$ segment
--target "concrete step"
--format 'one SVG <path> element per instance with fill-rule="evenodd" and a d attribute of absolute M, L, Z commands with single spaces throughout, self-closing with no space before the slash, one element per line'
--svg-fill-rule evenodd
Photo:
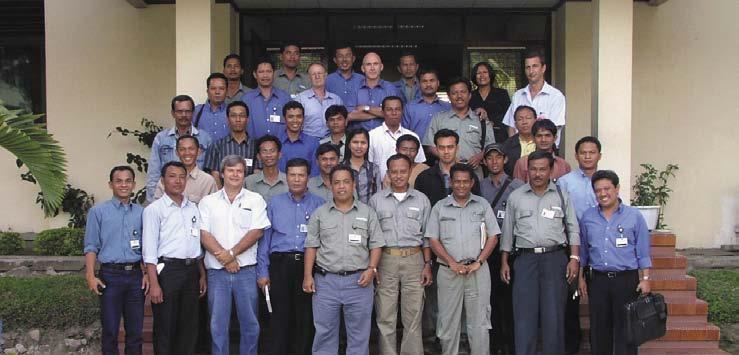
<path fill-rule="evenodd" d="M 705 326 L 708 324 L 707 317 L 698 315 L 688 316 L 676 316 L 668 315 L 667 326 L 668 330 L 671 328 L 678 328 L 686 326 L 696 327 L 699 326 Z M 586 316 L 581 315 L 580 320 L 581 328 L 584 332 L 586 329 L 590 330 L 590 318 Z"/>
<path fill-rule="evenodd" d="M 720 336 L 720 330 L 717 326 L 710 324 L 698 324 L 674 322 L 670 321 L 668 316 L 668 323 L 666 329 L 666 334 L 661 338 L 657 339 L 658 342 L 663 341 L 677 341 L 681 342 L 690 341 L 714 341 L 718 343 Z M 589 320 L 586 320 L 584 324 L 581 318 L 581 330 L 582 328 L 583 339 L 587 339 L 589 335 Z"/>
<path fill-rule="evenodd" d="M 679 316 L 691 316 L 698 315 L 696 316 L 706 317 L 708 312 L 708 305 L 705 301 L 698 299 L 689 300 L 691 299 L 674 298 L 671 300 L 668 299 L 668 317 Z M 589 307 L 586 298 L 581 298 L 580 311 L 580 315 L 589 315 Z"/>
<path fill-rule="evenodd" d="M 688 264 L 688 259 L 683 255 L 677 253 L 672 256 L 660 256 L 652 257 L 652 271 L 664 269 L 685 269 Z"/>
<path fill-rule="evenodd" d="M 642 350 L 671 349 L 693 350 L 702 349 L 719 350 L 719 345 L 717 341 L 700 341 L 690 340 L 680 341 L 659 339 L 647 342 L 639 346 L 640 354 Z"/>
<path fill-rule="evenodd" d="M 672 233 L 653 232 L 651 235 L 651 247 L 675 247 L 676 243 L 676 235 Z"/>

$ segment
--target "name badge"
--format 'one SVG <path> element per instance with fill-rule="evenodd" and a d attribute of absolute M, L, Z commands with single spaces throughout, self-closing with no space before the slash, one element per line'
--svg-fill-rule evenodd
<path fill-rule="evenodd" d="M 130 240 L 130 245 L 133 250 L 137 250 L 140 249 L 140 241 L 137 239 L 134 239 Z"/>
<path fill-rule="evenodd" d="M 305 224 L 300 224 L 299 227 L 299 231 L 302 233 L 307 233 L 308 229 L 307 231 L 307 225 Z"/>
<path fill-rule="evenodd" d="M 622 248 L 620 247 L 626 247 L 628 244 L 628 239 L 625 237 L 618 237 L 620 238 L 616 238 L 616 247 Z"/>
<path fill-rule="evenodd" d="M 350 244 L 360 244 L 361 242 L 361 235 L 357 234 L 349 234 L 348 236 L 348 240 Z"/>
<path fill-rule="evenodd" d="M 476 126 L 472 125 L 468 125 L 469 130 L 478 130 L 480 129 Z"/>
<path fill-rule="evenodd" d="M 191 235 L 194 237 L 200 237 L 200 230 L 197 228 L 193 227 L 192 229 L 191 227 Z"/>
<path fill-rule="evenodd" d="M 555 211 L 550 209 L 546 209 L 546 208 L 542 210 L 541 215 L 543 217 L 549 219 L 553 219 L 555 215 Z"/>
<path fill-rule="evenodd" d="M 245 163 L 246 166 L 248 167 L 252 167 L 253 163 L 253 159 L 244 159 Z"/>
<path fill-rule="evenodd" d="M 280 115 L 274 115 L 274 114 L 269 116 L 269 121 L 275 123 L 277 123 L 281 122 L 281 118 Z"/>
<path fill-rule="evenodd" d="M 505 217 L 505 211 L 503 210 L 499 210 L 497 213 L 497 218 L 500 219 L 504 219 Z"/>

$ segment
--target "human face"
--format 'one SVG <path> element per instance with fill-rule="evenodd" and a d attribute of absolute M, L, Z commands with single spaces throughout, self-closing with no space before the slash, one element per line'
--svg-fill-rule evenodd
<path fill-rule="evenodd" d="M 471 190 L 474 184 L 474 180 L 473 179 L 468 172 L 456 172 L 451 178 L 451 185 L 452 193 L 455 199 L 462 200 L 466 200 L 470 195 Z"/>
<path fill-rule="evenodd" d="M 479 86 L 487 86 L 491 84 L 491 81 L 490 74 L 486 66 L 482 65 L 479 65 L 475 73 L 475 78 L 478 85 Z"/>
<path fill-rule="evenodd" d="M 364 158 L 367 152 L 368 148 L 368 138 L 363 134 L 355 134 L 349 143 L 350 150 L 353 157 L 359 157 Z"/>
<path fill-rule="evenodd" d="M 454 163 L 456 159 L 457 149 L 458 146 L 454 138 L 455 137 L 445 137 L 438 139 L 436 146 L 439 155 L 439 159 L 442 163 L 446 164 L 450 164 Z"/>
<path fill-rule="evenodd" d="M 331 182 L 331 188 L 333 197 L 335 201 L 340 202 L 350 201 L 353 197 L 354 185 L 354 181 L 352 176 L 349 171 L 342 170 L 334 173 Z"/>
<path fill-rule="evenodd" d="M 174 110 L 171 112 L 172 116 L 175 120 L 176 126 L 181 127 L 190 127 L 192 124 L 193 109 L 192 105 L 190 101 L 175 101 Z"/>
<path fill-rule="evenodd" d="M 327 121 L 327 125 L 331 133 L 332 134 L 336 135 L 340 134 L 344 134 L 346 127 L 346 117 L 340 114 L 338 114 L 329 117 Z"/>
<path fill-rule="evenodd" d="M 410 174 L 410 166 L 406 160 L 400 159 L 395 159 L 390 162 L 387 172 L 390 180 L 391 188 L 395 191 L 405 191 L 408 186 Z"/>
<path fill-rule="evenodd" d="M 619 185 L 614 186 L 610 180 L 606 179 L 600 179 L 595 182 L 593 187 L 599 206 L 603 209 L 608 209 L 612 208 L 618 204 L 619 192 Z"/>
<path fill-rule="evenodd" d="M 245 172 L 244 174 L 245 167 L 244 164 L 237 164 L 233 166 L 228 166 L 223 168 L 223 172 L 224 186 L 232 188 L 236 188 L 240 189 L 243 185 Z"/>
<path fill-rule="evenodd" d="M 417 64 L 414 56 L 404 56 L 400 58 L 398 69 L 404 79 L 411 79 L 415 77 L 418 69 L 418 64 Z"/>
<path fill-rule="evenodd" d="M 384 67 L 379 56 L 375 53 L 369 52 L 371 53 L 366 54 L 363 60 L 361 68 L 367 79 L 374 80 L 379 79 L 381 73 Z"/>
<path fill-rule="evenodd" d="M 546 71 L 546 65 L 542 64 L 539 57 L 534 57 L 532 58 L 526 58 L 524 63 L 525 65 L 525 73 L 528 80 L 529 84 L 534 84 L 541 83 L 544 79 L 544 74 Z"/>
<path fill-rule="evenodd" d="M 581 144 L 578 150 L 576 157 L 579 166 L 581 170 L 590 170 L 592 171 L 597 169 L 597 165 L 601 157 L 601 155 L 595 143 L 587 142 Z"/>
<path fill-rule="evenodd" d="M 273 78 L 274 72 L 272 65 L 267 63 L 260 63 L 256 69 L 253 74 L 254 77 L 260 87 L 266 88 L 271 86 L 273 82 Z"/>
<path fill-rule="evenodd" d="M 432 73 L 428 73 L 422 75 L 419 80 L 420 80 L 420 89 L 423 96 L 428 97 L 434 97 L 438 91 L 439 85 L 439 81 L 436 75 Z"/>
<path fill-rule="evenodd" d="M 208 86 L 207 93 L 208 98 L 211 103 L 220 104 L 225 101 L 227 84 L 225 80 L 218 78 L 214 78 L 210 80 L 210 85 Z"/>
<path fill-rule="evenodd" d="M 346 72 L 351 70 L 354 62 L 356 58 L 355 58 L 350 47 L 344 48 L 336 49 L 334 60 L 334 62 L 337 66 L 340 71 Z"/>
<path fill-rule="evenodd" d="M 325 86 L 326 76 L 326 71 L 322 65 L 314 64 L 308 69 L 308 73 L 310 77 L 312 88 L 322 88 Z"/>
<path fill-rule="evenodd" d="M 244 73 L 244 71 L 239 60 L 235 58 L 229 58 L 225 63 L 223 74 L 227 77 L 229 81 L 239 81 Z"/>
<path fill-rule="evenodd" d="M 284 49 L 280 56 L 283 66 L 287 68 L 294 69 L 299 65 L 300 57 L 300 50 L 297 46 L 291 45 L 287 45 Z"/>
<path fill-rule="evenodd" d="M 419 148 L 414 142 L 406 140 L 407 141 L 402 141 L 396 150 L 397 153 L 402 154 L 408 157 L 412 161 L 414 162 L 419 150 Z"/>
<path fill-rule="evenodd" d="M 233 106 L 228 112 L 228 121 L 231 132 L 236 133 L 241 133 L 245 132 L 248 121 L 248 116 L 244 107 L 238 106 Z"/>
<path fill-rule="evenodd" d="M 384 119 L 387 126 L 391 128 L 399 127 L 403 112 L 402 103 L 400 100 L 387 100 L 382 110 L 384 115 Z"/>
<path fill-rule="evenodd" d="M 261 144 L 259 148 L 258 156 L 264 167 L 272 167 L 276 166 L 280 158 L 281 154 L 278 150 L 275 142 L 268 141 Z"/>
<path fill-rule="evenodd" d="M 531 129 L 536 119 L 535 113 L 530 110 L 526 109 L 522 109 L 514 116 L 516 130 L 517 129 L 520 134 L 529 135 L 531 134 Z"/>
<path fill-rule="evenodd" d="M 133 176 L 130 171 L 124 170 L 118 170 L 113 173 L 113 177 L 109 184 L 115 198 L 122 200 L 127 200 L 131 197 L 132 192 L 135 188 L 135 180 Z"/>
<path fill-rule="evenodd" d="M 528 160 L 528 166 L 529 182 L 533 188 L 543 188 L 548 185 L 551 173 L 551 168 L 548 159 L 538 159 L 534 160 Z"/>
<path fill-rule="evenodd" d="M 285 114 L 286 128 L 288 132 L 299 133 L 302 129 L 304 118 L 302 110 L 298 108 L 287 109 Z"/>
<path fill-rule="evenodd" d="M 198 146 L 193 139 L 184 139 L 179 142 L 176 148 L 176 153 L 180 160 L 187 168 L 191 168 L 195 166 L 200 150 Z"/>
<path fill-rule="evenodd" d="M 186 180 L 187 174 L 185 170 L 179 167 L 173 166 L 167 167 L 167 169 L 161 179 L 163 184 L 165 193 L 172 196 L 182 195 L 184 191 L 186 184 Z"/>
<path fill-rule="evenodd" d="M 328 152 L 323 154 L 318 157 L 318 165 L 320 170 L 323 175 L 328 175 L 333 168 L 338 164 L 339 156 L 334 152 Z"/>
<path fill-rule="evenodd" d="M 552 134 L 552 132 L 546 129 L 539 129 L 534 136 L 534 140 L 537 150 L 552 151 L 556 136 Z"/>
<path fill-rule="evenodd" d="M 301 195 L 305 193 L 307 187 L 308 177 L 308 172 L 306 167 L 302 166 L 292 167 L 287 168 L 287 178 L 288 188 L 290 192 L 294 195 Z"/>
<path fill-rule="evenodd" d="M 493 150 L 485 157 L 485 164 L 488 169 L 493 175 L 497 175 L 503 172 L 503 168 L 506 161 L 506 156 L 497 151 Z"/>
<path fill-rule="evenodd" d="M 453 108 L 458 111 L 463 111 L 469 108 L 469 102 L 471 98 L 471 94 L 466 85 L 462 83 L 458 83 L 449 87 L 448 93 Z"/>

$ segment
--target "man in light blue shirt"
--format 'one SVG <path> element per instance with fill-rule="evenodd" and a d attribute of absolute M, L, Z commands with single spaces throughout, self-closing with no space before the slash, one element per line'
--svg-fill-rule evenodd
<path fill-rule="evenodd" d="M 336 46 L 333 62 L 337 65 L 337 70 L 333 73 L 329 74 L 326 79 L 326 89 L 330 92 L 337 94 L 341 98 L 344 103 L 348 102 L 350 97 L 355 96 L 355 88 L 365 77 L 361 74 L 353 71 L 353 65 L 356 59 L 353 53 L 353 49 L 349 44 Z"/>
<path fill-rule="evenodd" d="M 305 110 L 303 129 L 305 134 L 319 138 L 326 137 L 329 133 L 325 117 L 325 113 L 328 108 L 333 105 L 343 105 L 342 99 L 336 94 L 326 90 L 326 75 L 327 71 L 325 67 L 322 63 L 312 63 L 308 68 L 308 74 L 312 85 L 311 89 L 306 90 L 297 95 L 296 100 L 302 104 Z"/>
<path fill-rule="evenodd" d="M 228 135 L 229 131 L 228 123 L 226 115 L 226 101 L 227 79 L 225 75 L 221 73 L 211 73 L 206 80 L 207 94 L 207 99 L 205 103 L 196 106 L 193 113 L 193 125 L 200 130 L 208 133 L 214 142 Z"/>
<path fill-rule="evenodd" d="M 421 97 L 410 102 L 405 108 L 402 122 L 402 126 L 414 131 L 420 137 L 424 137 L 431 121 L 434 115 L 439 112 L 451 110 L 451 104 L 440 100 L 437 94 L 440 84 L 437 71 L 432 69 L 420 70 L 419 76 Z"/>
<path fill-rule="evenodd" d="M 200 152 L 197 159 L 197 166 L 202 169 L 205 158 L 205 151 L 210 145 L 212 140 L 209 134 L 196 128 L 192 125 L 194 102 L 190 96 L 186 95 L 178 95 L 173 98 L 171 102 L 171 114 L 175 121 L 175 126 L 171 128 L 163 130 L 156 135 L 152 145 L 151 153 L 148 163 L 146 189 L 146 200 L 150 202 L 154 200 L 156 187 L 160 177 L 160 172 L 163 165 L 171 161 L 180 161 L 176 154 L 176 144 L 178 137 L 186 135 L 192 135 L 198 139 L 200 146 Z"/>
<path fill-rule="evenodd" d="M 591 183 L 591 178 L 598 168 L 598 163 L 601 158 L 601 142 L 595 137 L 587 136 L 580 139 L 576 144 L 575 148 L 576 158 L 579 167 L 557 180 L 557 184 L 564 190 L 567 191 L 574 205 L 578 220 L 582 219 L 584 212 L 588 209 L 598 205 Z"/>
<path fill-rule="evenodd" d="M 393 83 L 395 86 L 398 93 L 401 98 L 404 105 L 408 104 L 409 102 L 413 102 L 421 98 L 421 94 L 418 77 L 416 76 L 419 67 L 416 61 L 415 54 L 408 52 L 401 54 L 399 59 L 399 63 L 397 68 L 399 73 L 401 74 L 401 79 Z"/>
<path fill-rule="evenodd" d="M 243 95 L 242 99 L 247 105 L 249 110 L 250 116 L 247 129 L 248 135 L 257 139 L 262 136 L 268 134 L 275 135 L 284 130 L 285 121 L 281 114 L 283 105 L 290 100 L 290 95 L 284 91 L 273 86 L 274 65 L 268 58 L 264 58 L 257 61 L 253 74 L 257 84 L 257 88 L 248 92 Z"/>
<path fill-rule="evenodd" d="M 395 86 L 391 83 L 380 78 L 380 75 L 384 67 L 380 57 L 377 53 L 371 52 L 365 55 L 362 62 L 362 70 L 365 75 L 365 79 L 361 81 L 355 86 L 356 92 L 345 102 L 348 112 L 349 129 L 361 127 L 369 131 L 382 124 L 384 115 L 380 106 L 384 98 L 390 96 L 399 96 Z"/>

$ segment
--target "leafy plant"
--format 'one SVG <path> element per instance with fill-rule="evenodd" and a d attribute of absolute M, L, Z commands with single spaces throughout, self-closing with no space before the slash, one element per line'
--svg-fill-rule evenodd
<path fill-rule="evenodd" d="M 49 229 L 38 233 L 34 241 L 34 251 L 38 254 L 52 256 L 72 256 L 83 255 L 84 241 L 84 230 L 77 228 L 62 227 L 64 228 Z"/>
<path fill-rule="evenodd" d="M 675 177 L 675 171 L 680 170 L 677 164 L 668 164 L 664 170 L 660 171 L 650 164 L 645 163 L 640 165 L 645 171 L 636 176 L 636 180 L 633 187 L 634 194 L 631 200 L 632 206 L 661 206 L 657 225 L 657 229 L 662 229 L 666 226 L 663 222 L 663 210 L 669 200 L 670 194 L 673 190 L 668 186 L 668 181 L 671 177 Z"/>
<path fill-rule="evenodd" d="M 19 253 L 23 248 L 23 241 L 19 233 L 15 232 L 0 232 L 0 255 L 13 255 Z"/>
<path fill-rule="evenodd" d="M 84 228 L 86 225 L 86 217 L 89 210 L 94 204 L 94 196 L 81 189 L 79 189 L 67 184 L 64 190 L 64 194 L 61 205 L 61 211 L 71 214 L 67 226 L 73 228 Z M 35 179 L 31 173 L 28 173 L 21 176 L 23 180 L 29 181 L 35 183 Z M 36 199 L 36 203 L 44 205 L 44 195 L 39 193 Z M 58 215 L 60 211 L 58 207 L 52 211 L 51 216 L 54 217 Z"/>
<path fill-rule="evenodd" d="M 142 118 L 140 125 L 142 126 L 143 130 L 134 129 L 134 130 L 122 127 L 115 127 L 116 132 L 123 136 L 135 136 L 139 142 L 150 149 L 156 136 L 163 128 L 147 118 Z M 146 173 L 148 169 L 148 163 L 147 159 L 138 154 L 127 152 L 126 155 L 126 160 L 128 164 L 133 164 L 139 172 Z M 135 192 L 133 198 L 140 203 L 145 202 L 146 194 L 146 188 L 144 187 Z M 107 137 L 110 137 L 114 132 L 110 132 Z"/>

